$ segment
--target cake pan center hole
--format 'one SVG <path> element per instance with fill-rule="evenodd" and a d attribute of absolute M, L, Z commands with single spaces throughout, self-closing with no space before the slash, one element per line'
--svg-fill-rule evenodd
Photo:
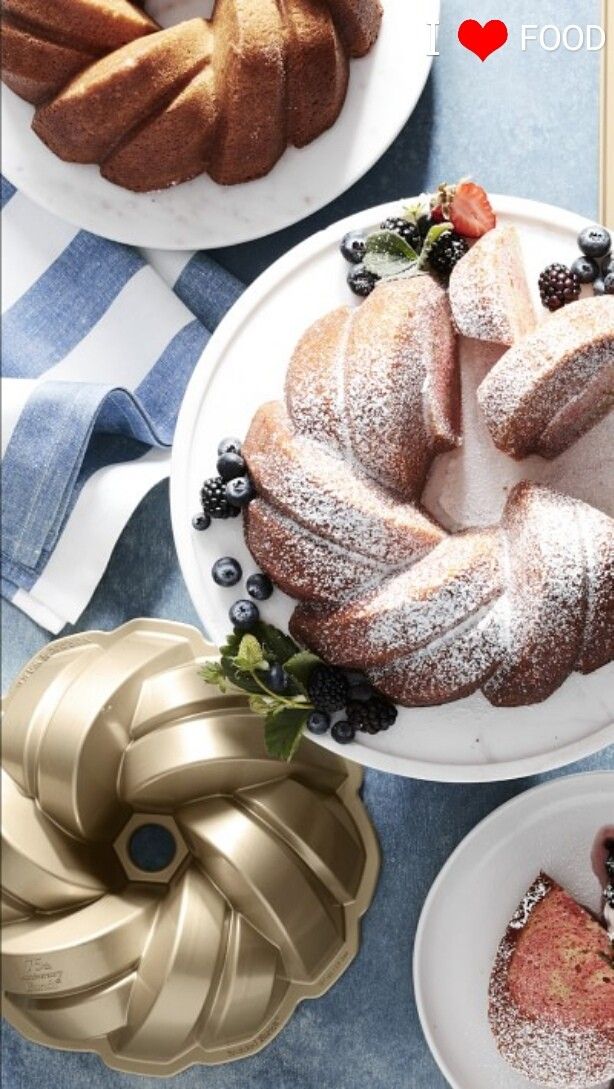
<path fill-rule="evenodd" d="M 139 827 L 131 834 L 128 845 L 128 852 L 131 862 L 139 869 L 148 873 L 155 873 L 166 869 L 173 861 L 177 852 L 177 844 L 171 831 L 165 826 L 155 823 L 145 823 Z"/>

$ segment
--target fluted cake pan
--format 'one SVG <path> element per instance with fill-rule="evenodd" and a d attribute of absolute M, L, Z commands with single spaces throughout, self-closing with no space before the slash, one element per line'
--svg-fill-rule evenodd
<path fill-rule="evenodd" d="M 53 642 L 27 665 L 3 701 L 3 816 L 2 939 L 3 1001 L 5 1017 L 29 1039 L 58 1048 L 95 1051 L 115 1070 L 161 1075 L 175 1073 L 194 1063 L 219 1063 L 247 1056 L 265 1046 L 282 1028 L 301 999 L 321 995 L 337 980 L 358 951 L 360 918 L 369 905 L 377 878 L 379 854 L 374 833 L 359 796 L 361 769 L 304 739 L 291 764 L 268 758 L 261 723 L 238 692 L 222 695 L 198 676 L 203 662 L 217 653 L 193 627 L 159 621 L 137 619 L 110 633 L 88 632 Z M 165 852 L 154 858 L 135 849 L 140 841 L 164 843 Z"/>

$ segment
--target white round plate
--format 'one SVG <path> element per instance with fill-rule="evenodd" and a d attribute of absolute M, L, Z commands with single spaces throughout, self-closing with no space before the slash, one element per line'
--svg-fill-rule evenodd
<path fill-rule="evenodd" d="M 51 152 L 30 129 L 33 108 L 4 87 L 2 97 L 3 170 L 10 181 L 43 207 L 78 226 L 111 239 L 140 246 L 182 250 L 227 246 L 265 236 L 303 219 L 337 197 L 363 176 L 390 146 L 413 111 L 427 78 L 432 60 L 428 55 L 428 24 L 439 19 L 439 0 L 383 0 L 384 16 L 378 41 L 368 57 L 352 62 L 348 95 L 341 115 L 334 126 L 305 149 L 288 149 L 271 173 L 258 181 L 227 187 L 217 185 L 205 175 L 171 189 L 138 195 L 102 179 L 97 166 L 64 163 Z M 146 9 L 164 25 L 190 16 L 211 14 L 211 0 L 151 0 Z"/>
<path fill-rule="evenodd" d="M 414 948 L 414 991 L 422 1027 L 432 1054 L 453 1089 L 540 1089 L 539 1083 L 529 1082 L 513 1070 L 497 1052 L 487 1018 L 489 978 L 496 951 L 516 907 L 542 868 L 591 910 L 600 911 L 601 890 L 591 864 L 591 851 L 596 835 L 614 816 L 614 771 L 571 776 L 545 783 L 516 797 L 481 822 L 462 842 L 449 859 L 430 890 L 419 921 Z"/>
<path fill-rule="evenodd" d="M 214 471 L 216 445 L 222 435 L 244 436 L 259 404 L 281 396 L 288 359 L 300 334 L 314 319 L 338 305 L 351 302 L 337 242 L 348 228 L 374 225 L 400 208 L 395 203 L 363 212 L 312 237 L 280 259 L 245 292 L 213 336 L 188 386 L 176 430 L 171 477 L 171 501 L 174 533 L 181 567 L 193 601 L 210 636 L 218 644 L 229 631 L 228 608 L 238 593 L 216 587 L 209 574 L 213 561 L 224 553 L 238 556 L 247 574 L 255 568 L 242 540 L 240 520 L 216 524 L 204 534 L 190 528 L 202 481 Z M 413 777 L 446 781 L 486 781 L 523 776 L 569 763 L 614 742 L 614 664 L 586 677 L 576 673 L 545 703 L 524 708 L 494 709 L 481 694 L 441 707 L 402 710 L 393 728 L 372 738 L 363 733 L 345 750 L 349 758 L 379 769 Z M 542 479 L 613 514 L 614 414 L 552 463 L 535 457 L 518 464 L 495 450 L 476 408 L 475 387 L 493 352 L 467 340 L 462 347 L 464 442 L 462 449 L 437 458 L 423 497 L 426 506 L 450 528 L 490 523 L 499 519 L 507 488 L 523 477 Z M 512 198 L 493 198 L 501 222 L 515 223 L 519 229 L 531 284 L 536 284 L 539 271 L 548 260 L 572 260 L 576 252 L 575 239 L 585 220 L 554 208 Z M 286 629 L 294 603 L 278 591 L 262 610 L 265 618 Z M 328 737 L 321 743 L 336 747 Z"/>

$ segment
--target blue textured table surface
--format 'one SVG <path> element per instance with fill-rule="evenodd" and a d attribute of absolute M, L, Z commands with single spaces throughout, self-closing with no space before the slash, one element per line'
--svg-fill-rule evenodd
<path fill-rule="evenodd" d="M 514 5 L 477 0 L 442 0 L 440 52 L 417 110 L 392 148 L 361 182 L 324 211 L 270 238 L 218 253 L 221 261 L 247 283 L 292 245 L 344 215 L 398 197 L 414 194 L 470 173 L 492 191 L 544 200 L 595 217 L 597 204 L 598 54 L 585 52 L 545 52 L 535 45 L 521 52 L 520 24 L 599 23 L 599 0 L 515 0 Z M 219 1068 L 193 1068 L 171 1081 L 179 1089 L 257 1089 L 269 1085 L 277 1089 L 358 1089 L 443 1089 L 446 1083 L 436 1067 L 421 1034 L 412 994 L 411 963 L 414 932 L 428 888 L 452 849 L 474 825 L 496 807 L 538 780 L 470 786 L 419 783 L 368 771 L 363 794 L 381 840 L 383 868 L 374 903 L 365 920 L 361 952 L 340 982 L 321 1000 L 304 1003 L 278 1038 L 256 1057 Z M 119 541 L 103 581 L 75 630 L 113 627 L 130 618 L 151 615 L 197 623 L 178 568 L 170 527 L 167 484 L 162 484 L 142 502 Z M 75 1089 L 149 1089 L 161 1083 L 156 1079 L 129 1077 L 107 1070 L 96 1056 L 53 1051 L 30 1045 L 8 1027 L 4 1034 L 3 1089 L 46 1089 L 60 1085 Z M 3 602 L 3 687 L 47 640 L 47 634 Z M 456 43 L 456 28 L 468 15 L 483 22 L 496 16 L 508 20 L 510 43 L 483 65 Z M 614 766 L 613 749 L 556 774 Z M 411 64 L 412 42 L 407 42 L 407 59 Z"/>

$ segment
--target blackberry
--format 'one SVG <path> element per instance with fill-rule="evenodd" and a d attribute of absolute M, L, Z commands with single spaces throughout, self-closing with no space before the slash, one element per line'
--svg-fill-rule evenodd
<path fill-rule="evenodd" d="M 556 263 L 549 265 L 539 276 L 539 288 L 542 305 L 551 311 L 556 311 L 568 303 L 578 299 L 581 291 L 580 279 L 576 273 L 563 264 Z"/>
<path fill-rule="evenodd" d="M 378 695 L 364 702 L 352 700 L 347 705 L 347 715 L 348 721 L 354 728 L 373 735 L 388 729 L 396 720 L 398 712 L 393 703 Z"/>
<path fill-rule="evenodd" d="M 380 230 L 389 230 L 401 236 L 418 254 L 422 245 L 422 237 L 419 228 L 415 223 L 400 217 L 390 217 L 380 224 Z"/>
<path fill-rule="evenodd" d="M 314 706 L 318 711 L 335 712 L 344 708 L 347 699 L 348 689 L 346 678 L 342 672 L 326 665 L 321 664 L 315 666 L 310 675 L 307 686 L 309 697 Z"/>
<path fill-rule="evenodd" d="M 456 231 L 450 230 L 441 235 L 431 248 L 428 254 L 428 260 L 431 267 L 434 271 L 444 276 L 449 276 L 455 266 L 465 255 L 468 251 L 468 243 Z"/>
<path fill-rule="evenodd" d="M 240 512 L 238 508 L 233 506 L 228 500 L 225 493 L 226 485 L 221 476 L 206 479 L 200 493 L 201 502 L 204 513 L 215 519 L 225 519 L 236 517 Z"/>
<path fill-rule="evenodd" d="M 367 270 L 363 263 L 352 267 L 347 277 L 347 283 L 353 293 L 361 297 L 368 297 L 374 289 L 379 279 L 379 277 Z"/>

